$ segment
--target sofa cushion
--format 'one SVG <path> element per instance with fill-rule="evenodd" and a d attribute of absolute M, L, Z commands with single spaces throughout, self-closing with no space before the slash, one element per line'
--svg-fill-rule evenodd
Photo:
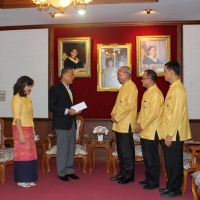
<path fill-rule="evenodd" d="M 79 134 L 81 122 L 81 120 L 76 120 L 77 127 L 76 132 L 76 140 L 80 139 L 79 138 Z"/>
<path fill-rule="evenodd" d="M 140 137 L 139 133 L 133 133 L 133 136 L 134 142 L 140 142 Z"/>
<path fill-rule="evenodd" d="M 84 149 L 82 145 L 76 144 L 75 154 L 77 155 L 78 154 L 84 155 L 88 154 L 86 150 Z M 51 147 L 49 151 L 48 149 L 46 152 L 48 155 L 53 154 L 57 154 L 57 145 L 55 145 Z"/>
<path fill-rule="evenodd" d="M 0 162 L 6 163 L 5 162 L 13 160 L 14 155 L 14 151 L 13 148 L 1 148 L 0 151 Z"/>
<path fill-rule="evenodd" d="M 142 152 L 141 145 L 135 145 L 135 156 L 138 156 L 142 157 Z M 116 150 L 112 152 L 112 156 L 118 157 L 116 156 L 118 156 L 117 151 L 118 150 Z"/>
<path fill-rule="evenodd" d="M 183 166 L 185 170 L 186 168 L 186 170 L 190 168 L 191 167 L 191 163 L 192 155 L 190 152 L 183 152 Z M 195 164 L 196 163 L 196 159 L 194 159 Z"/>
<path fill-rule="evenodd" d="M 193 173 L 192 172 L 192 176 L 194 180 L 195 185 L 200 189 L 200 171 L 198 171 Z"/>

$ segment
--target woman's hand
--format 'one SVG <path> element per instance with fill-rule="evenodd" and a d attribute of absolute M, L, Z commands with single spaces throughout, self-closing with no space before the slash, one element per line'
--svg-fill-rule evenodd
<path fill-rule="evenodd" d="M 33 132 L 35 138 L 35 134 L 36 136 L 34 125 L 33 128 Z"/>
<path fill-rule="evenodd" d="M 23 133 L 21 133 L 20 136 L 20 141 L 21 143 L 25 143 L 25 137 Z"/>

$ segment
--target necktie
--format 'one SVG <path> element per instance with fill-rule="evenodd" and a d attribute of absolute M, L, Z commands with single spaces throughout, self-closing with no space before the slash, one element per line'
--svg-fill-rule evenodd
<path fill-rule="evenodd" d="M 69 88 L 67 86 L 67 90 L 70 97 L 72 104 L 73 102 L 73 97 L 71 92 Z"/>

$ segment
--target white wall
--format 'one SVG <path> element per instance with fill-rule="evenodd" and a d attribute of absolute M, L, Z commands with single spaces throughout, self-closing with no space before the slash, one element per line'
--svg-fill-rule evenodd
<path fill-rule="evenodd" d="M 192 119 L 200 119 L 200 25 L 184 25 L 183 28 L 183 82 L 186 89 L 187 90 L 188 100 L 189 118 Z"/>
<path fill-rule="evenodd" d="M 35 84 L 31 93 L 32 100 L 34 112 L 34 117 L 41 118 L 48 118 L 48 29 L 32 29 L 30 30 L 22 30 L 0 31 L 0 90 L 6 91 L 6 101 L 0 101 L 0 117 L 12 117 L 11 102 L 13 95 L 13 86 L 16 82 L 19 77 L 25 75 L 30 76 L 34 80 Z"/>

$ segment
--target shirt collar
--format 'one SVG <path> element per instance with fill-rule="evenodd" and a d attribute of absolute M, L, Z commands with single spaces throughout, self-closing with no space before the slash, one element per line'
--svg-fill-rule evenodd
<path fill-rule="evenodd" d="M 173 87 L 181 82 L 179 78 L 178 80 L 171 84 L 170 87 L 170 88 Z"/>
<path fill-rule="evenodd" d="M 61 81 L 66 88 L 69 88 L 69 85 L 64 85 L 66 84 Z"/>

